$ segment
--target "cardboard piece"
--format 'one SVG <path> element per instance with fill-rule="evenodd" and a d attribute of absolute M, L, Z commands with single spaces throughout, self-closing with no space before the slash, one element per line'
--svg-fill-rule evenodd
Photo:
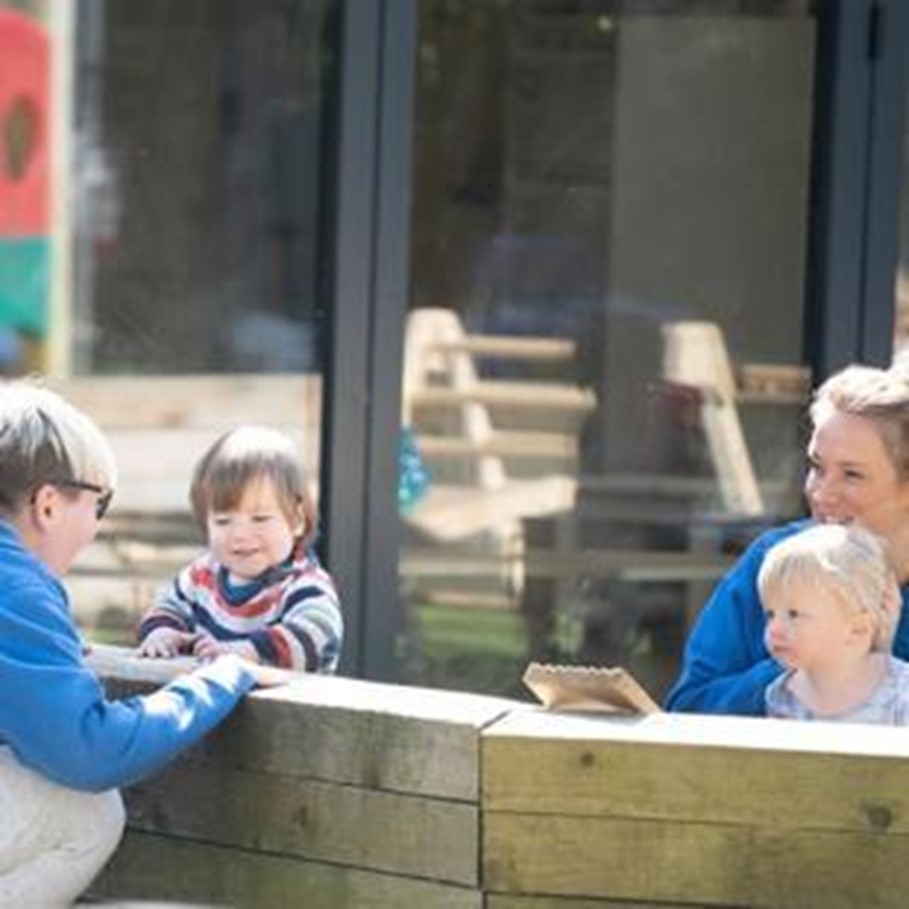
<path fill-rule="evenodd" d="M 523 682 L 537 697 L 546 709 L 556 711 L 585 711 L 631 714 L 646 714 L 659 712 L 661 708 L 627 670 L 621 668 L 555 665 L 531 662 L 523 675 Z"/>

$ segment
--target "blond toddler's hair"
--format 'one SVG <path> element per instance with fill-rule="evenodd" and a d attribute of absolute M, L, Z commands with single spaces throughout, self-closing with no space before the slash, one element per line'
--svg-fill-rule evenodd
<path fill-rule="evenodd" d="M 794 588 L 807 589 L 816 586 L 832 593 L 844 609 L 852 613 L 866 613 L 872 621 L 872 650 L 889 650 L 892 637 L 891 619 L 885 607 L 888 590 L 895 589 L 896 581 L 885 540 L 858 525 L 818 524 L 788 538 L 771 548 L 765 557 L 757 581 L 761 600 L 765 603 L 785 595 Z"/>

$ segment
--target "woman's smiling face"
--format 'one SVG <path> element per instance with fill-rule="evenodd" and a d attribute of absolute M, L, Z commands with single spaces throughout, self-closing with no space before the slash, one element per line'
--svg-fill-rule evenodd
<path fill-rule="evenodd" d="M 878 427 L 871 419 L 831 409 L 817 419 L 807 450 L 809 467 L 805 482 L 805 495 L 813 517 L 819 521 L 836 522 L 858 521 L 868 529 L 888 539 L 894 538 L 899 530 L 904 531 L 909 520 L 909 483 L 901 479 Z"/>

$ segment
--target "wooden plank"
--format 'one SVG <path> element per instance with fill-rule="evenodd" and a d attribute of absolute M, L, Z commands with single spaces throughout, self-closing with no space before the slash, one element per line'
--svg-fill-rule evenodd
<path fill-rule="evenodd" d="M 481 909 L 483 899 L 478 891 L 416 879 L 223 847 L 129 830 L 114 857 L 91 887 L 91 896 L 108 900 L 148 901 L 152 903 L 186 903 L 266 909 L 304 906 L 308 909 L 401 909 L 408 906 L 423 909 Z"/>
<path fill-rule="evenodd" d="M 425 387 L 411 392 L 411 404 L 418 407 L 451 407 L 473 402 L 492 407 L 527 408 L 537 411 L 552 409 L 586 413 L 594 409 L 596 402 L 595 394 L 588 389 L 567 384 L 532 381 L 523 382 L 502 380 L 498 381 L 479 380 L 468 389 Z"/>
<path fill-rule="evenodd" d="M 753 389 L 740 389 L 736 395 L 736 401 L 741 404 L 758 405 L 788 405 L 794 407 L 805 407 L 810 399 L 808 394 L 784 390 L 775 390 L 771 388 L 757 388 Z"/>
<path fill-rule="evenodd" d="M 492 813 L 484 815 L 484 888 L 499 891 L 667 902 L 686 902 L 701 906 L 745 906 L 802 909 L 807 906 L 841 909 L 904 906 L 909 879 L 909 867 L 905 860 L 909 837 L 748 826 L 598 817 L 569 817 Z"/>
<path fill-rule="evenodd" d="M 737 382 L 737 400 L 769 403 L 807 405 L 811 390 L 811 371 L 807 367 L 795 365 L 756 363 L 741 363 L 734 366 Z"/>
<path fill-rule="evenodd" d="M 418 445 L 423 456 L 429 461 L 442 458 L 472 458 L 482 455 L 495 454 L 511 459 L 560 458 L 575 460 L 578 456 L 578 443 L 576 433 L 495 431 L 489 438 L 476 440 L 460 436 L 422 434 L 418 436 Z"/>
<path fill-rule="evenodd" d="M 909 882 L 909 871 L 900 857 L 909 845 L 908 743 L 903 729 L 711 717 L 666 716 L 622 721 L 560 716 L 530 710 L 512 713 L 483 734 L 485 888 L 490 889 L 659 901 L 689 901 L 700 905 L 807 906 L 900 906 Z M 508 728 L 521 747 L 499 747 Z M 737 856 L 749 856 L 743 867 Z"/>
<path fill-rule="evenodd" d="M 715 323 L 703 321 L 666 322 L 662 327 L 664 350 L 663 375 L 669 381 L 696 387 L 701 393 L 701 420 L 725 504 L 730 511 L 759 516 L 764 512 L 764 504 L 736 405 L 736 383 L 722 330 Z"/>
<path fill-rule="evenodd" d="M 859 737 L 854 726 L 829 723 L 800 723 L 727 717 L 660 714 L 628 719 L 563 715 L 530 709 L 513 712 L 485 731 L 482 738 L 483 804 L 486 811 L 531 812 L 536 814 L 630 817 L 702 823 L 745 824 L 889 834 L 909 834 L 909 741 L 903 729 L 862 725 Z M 523 772 L 512 772 L 518 761 Z"/>
<path fill-rule="evenodd" d="M 427 494 L 404 518 L 409 524 L 439 541 L 455 541 L 486 531 L 507 532 L 524 518 L 566 512 L 573 508 L 577 484 L 571 477 L 554 474 L 525 480 L 511 479 L 499 488 L 489 488 L 431 485 Z"/>
<path fill-rule="evenodd" d="M 227 374 L 223 375 L 168 375 L 164 376 L 114 375 L 46 379 L 48 386 L 59 391 L 106 428 L 143 428 L 188 426 L 218 428 L 229 427 L 238 420 L 271 424 L 319 425 L 321 409 L 321 377 L 317 374 Z"/>
<path fill-rule="evenodd" d="M 748 828 L 694 823 L 683 825 L 660 821 L 483 812 L 483 890 L 531 894 L 651 900 L 657 902 L 688 901 L 700 905 L 746 905 L 753 851 Z"/>
<path fill-rule="evenodd" d="M 691 909 L 692 903 L 670 903 L 664 902 L 615 900 L 604 898 L 591 899 L 557 896 L 530 896 L 510 894 L 488 893 L 486 896 L 485 909 L 665 909 L 675 907 Z"/>
<path fill-rule="evenodd" d="M 503 360 L 515 359 L 533 362 L 558 362 L 570 360 L 575 356 L 577 345 L 573 340 L 530 336 L 473 334 L 467 335 L 458 341 L 438 342 L 427 346 L 428 350 L 446 354 L 468 353 L 476 357 L 492 358 Z"/>
<path fill-rule="evenodd" d="M 749 888 L 743 894 L 749 905 L 771 909 L 803 909 L 814 906 L 829 909 L 905 909 L 909 888 L 909 864 L 906 860 L 909 836 L 883 834 L 856 834 L 820 831 L 791 832 L 764 828 L 755 834 Z"/>
<path fill-rule="evenodd" d="M 344 679 L 307 677 L 289 688 L 252 694 L 248 705 L 210 738 L 204 748 L 239 768 L 257 769 L 397 792 L 476 802 L 478 795 L 479 730 L 516 703 L 501 699 Z"/>
<path fill-rule="evenodd" d="M 206 765 L 180 759 L 154 778 L 129 788 L 125 794 L 131 828 L 206 842 L 470 886 L 478 886 L 479 814 L 476 804 L 393 793 L 281 775 L 271 771 L 238 771 L 221 762 Z M 306 747 L 304 738 L 297 747 Z"/>
<path fill-rule="evenodd" d="M 192 760 L 209 761 L 229 767 L 373 788 L 379 790 L 474 802 L 478 800 L 479 731 L 520 703 L 502 698 L 328 676 L 299 675 L 289 686 L 253 692 L 239 710 L 192 752 Z M 123 648 L 96 648 L 91 658 L 96 672 L 108 681 L 121 678 L 149 685 L 158 684 L 170 661 L 142 660 Z"/>
<path fill-rule="evenodd" d="M 718 404 L 706 400 L 701 406 L 701 417 L 722 494 L 729 510 L 747 515 L 761 515 L 765 510 L 762 496 L 757 480 L 737 410 L 731 401 L 724 400 Z"/>

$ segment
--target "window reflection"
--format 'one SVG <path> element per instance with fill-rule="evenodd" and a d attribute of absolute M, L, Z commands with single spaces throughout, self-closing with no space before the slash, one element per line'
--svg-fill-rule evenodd
<path fill-rule="evenodd" d="M 800 418 L 810 381 L 800 359 L 815 21 L 811 4 L 621 3 L 480 5 L 420 4 L 412 277 L 403 410 L 433 478 L 423 501 L 405 515 L 400 579 L 410 622 L 410 675 L 433 684 L 516 693 L 527 658 L 631 665 L 658 696 L 672 675 L 686 627 L 732 557 L 761 525 L 800 511 Z"/>
<path fill-rule="evenodd" d="M 70 3 L 0 3 L 0 92 L 5 92 L 0 138 L 0 364 L 8 374 L 35 369 L 99 421 L 113 442 L 121 469 L 121 486 L 98 543 L 69 584 L 79 619 L 124 636 L 159 584 L 200 540 L 189 516 L 187 494 L 193 464 L 218 434 L 240 423 L 267 423 L 297 440 L 308 476 L 317 477 L 326 307 L 327 160 L 333 149 L 332 116 L 336 100 L 337 6 L 332 0 L 240 2 L 236 0 L 150 0 L 138 4 L 84 0 Z"/>
<path fill-rule="evenodd" d="M 205 2 L 188 6 L 159 1 L 140 5 L 106 4 L 102 15 L 83 15 L 80 21 L 77 136 L 80 158 L 78 195 L 84 206 L 79 222 L 80 314 L 91 330 L 80 338 L 78 362 L 94 372 L 276 372 L 318 369 L 320 354 L 316 329 L 323 300 L 320 281 L 325 133 L 331 98 L 332 57 L 326 52 L 329 4 Z"/>

